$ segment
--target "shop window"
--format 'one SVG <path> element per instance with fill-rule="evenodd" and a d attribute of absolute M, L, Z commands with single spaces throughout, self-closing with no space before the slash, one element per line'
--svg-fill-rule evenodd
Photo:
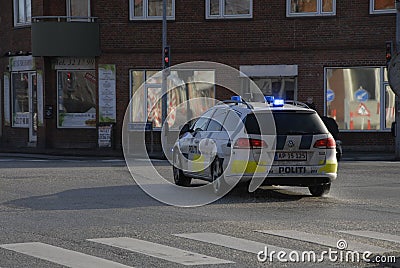
<path fill-rule="evenodd" d="M 331 16 L 336 14 L 336 0 L 287 0 L 287 17 L 294 16 Z"/>
<path fill-rule="evenodd" d="M 357 68 L 326 68 L 325 72 L 326 80 L 326 114 L 336 120 L 341 130 L 358 131 L 372 131 L 387 130 L 395 119 L 394 110 L 394 106 L 395 96 L 385 80 L 386 68 L 364 67 Z"/>
<path fill-rule="evenodd" d="M 189 120 L 202 114 L 209 108 L 214 105 L 213 99 L 215 98 L 215 90 L 214 81 L 215 83 L 214 71 L 202 70 L 173 70 L 169 75 L 167 81 L 167 114 L 168 112 L 167 121 L 170 129 L 177 129 Z M 130 74 L 131 86 L 131 112 L 130 114 L 131 122 L 141 122 L 148 121 L 153 123 L 153 128 L 162 128 L 162 91 L 161 87 L 162 79 L 161 72 L 150 70 L 131 70 Z M 193 81 L 209 81 L 199 83 Z"/>
<path fill-rule="evenodd" d="M 12 73 L 11 77 L 12 81 L 12 126 L 19 128 L 28 128 L 29 126 L 29 73 L 25 72 L 20 73 Z"/>
<path fill-rule="evenodd" d="M 96 101 L 97 97 L 96 90 L 96 80 L 95 71 L 88 70 L 86 71 L 67 70 L 63 71 L 58 71 L 58 111 L 57 116 L 59 128 L 96 128 Z"/>
<path fill-rule="evenodd" d="M 31 0 L 14 0 L 14 26 L 21 26 L 30 25 L 32 16 L 31 15 Z"/>
<path fill-rule="evenodd" d="M 130 20 L 158 20 L 162 19 L 163 13 L 163 0 L 130 0 Z M 175 0 L 167 0 L 167 19 L 175 19 Z"/>
<path fill-rule="evenodd" d="M 206 0 L 206 19 L 216 19 L 237 18 L 252 18 L 252 0 Z"/>
<path fill-rule="evenodd" d="M 90 0 L 67 0 L 67 16 L 70 17 L 70 21 L 88 21 L 90 16 L 91 16 L 90 11 Z"/>
<path fill-rule="evenodd" d="M 396 12 L 395 5 L 395 0 L 370 0 L 370 13 L 373 14 L 390 13 L 394 13 Z"/>

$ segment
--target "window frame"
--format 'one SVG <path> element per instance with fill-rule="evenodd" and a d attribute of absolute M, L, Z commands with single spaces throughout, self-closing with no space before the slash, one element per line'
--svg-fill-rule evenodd
<path fill-rule="evenodd" d="M 374 6 L 376 0 L 370 0 L 370 14 L 391 14 L 396 13 L 396 3 L 394 9 L 375 10 L 374 8 L 375 4 Z"/>
<path fill-rule="evenodd" d="M 86 15 L 87 17 L 87 19 L 81 18 L 75 19 L 70 17 L 73 17 L 71 8 L 72 0 L 66 0 L 66 14 L 68 18 L 68 21 L 90 21 L 91 13 L 91 5 L 90 0 L 86 0 L 87 1 L 87 5 L 88 11 Z M 83 1 L 85 1 L 84 0 L 80 0 Z"/>
<path fill-rule="evenodd" d="M 249 0 L 250 2 L 250 10 L 249 14 L 243 14 L 229 15 L 225 15 L 225 1 L 227 0 L 219 0 L 220 15 L 211 15 L 210 12 L 211 12 L 210 7 L 210 1 L 212 0 L 207 0 L 205 1 L 206 7 L 205 9 L 206 13 L 206 19 L 246 19 L 253 18 L 253 0 Z"/>
<path fill-rule="evenodd" d="M 329 17 L 336 16 L 336 0 L 332 0 L 332 12 L 323 12 L 322 9 L 322 1 L 324 0 L 316 0 L 317 2 L 317 11 L 315 12 L 301 12 L 295 13 L 297 12 L 291 12 L 291 4 L 292 0 L 286 0 L 286 16 L 289 17 Z"/>
<path fill-rule="evenodd" d="M 32 22 L 32 0 L 14 0 L 13 3 L 14 27 L 21 27 L 30 26 Z M 23 1 L 24 3 L 24 15 L 23 22 L 19 22 L 20 13 L 19 12 L 20 9 L 19 8 L 20 1 Z M 31 3 L 30 4 L 30 19 L 27 15 L 27 2 Z"/>
<path fill-rule="evenodd" d="M 161 20 L 164 18 L 161 16 L 149 16 L 148 13 L 148 8 L 149 0 L 142 0 L 143 2 L 143 15 L 141 16 L 135 16 L 134 13 L 134 1 L 136 0 L 129 0 L 129 19 L 132 21 L 154 20 Z M 171 16 L 168 16 L 167 14 L 167 20 L 175 20 L 175 0 L 171 0 L 172 2 Z"/>

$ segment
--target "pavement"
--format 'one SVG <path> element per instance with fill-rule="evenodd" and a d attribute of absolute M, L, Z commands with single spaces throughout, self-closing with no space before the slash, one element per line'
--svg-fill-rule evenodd
<path fill-rule="evenodd" d="M 16 151 L 0 152 L 0 157 L 13 157 L 32 158 L 53 160 L 66 159 L 85 159 L 89 158 L 102 159 L 123 159 L 124 157 L 122 152 L 115 150 L 111 151 L 85 150 L 76 150 L 71 149 L 67 150 L 55 150 L 40 152 L 34 153 L 36 152 Z M 342 161 L 400 161 L 400 159 L 396 159 L 394 152 L 370 151 L 343 151 Z M 156 154 L 150 155 L 150 158 L 155 159 L 166 159 L 161 153 Z"/>

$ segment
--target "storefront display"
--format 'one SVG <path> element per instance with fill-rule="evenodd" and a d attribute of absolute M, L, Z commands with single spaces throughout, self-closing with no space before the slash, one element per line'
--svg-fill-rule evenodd
<path fill-rule="evenodd" d="M 90 70 L 70 70 L 66 71 L 58 71 L 58 127 L 63 128 L 96 128 L 96 100 L 97 96 L 96 91 L 96 83 L 95 72 Z"/>
<path fill-rule="evenodd" d="M 393 92 L 388 85 L 387 77 L 385 68 L 367 67 L 356 67 L 352 68 L 326 68 L 326 99 L 327 115 L 331 117 L 335 118 L 341 130 L 355 130 L 359 131 L 370 130 L 383 130 L 388 129 L 395 118 L 394 113 L 395 97 Z"/>

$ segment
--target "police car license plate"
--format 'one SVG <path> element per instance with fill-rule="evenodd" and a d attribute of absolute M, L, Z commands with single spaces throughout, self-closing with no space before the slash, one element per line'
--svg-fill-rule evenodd
<path fill-rule="evenodd" d="M 307 161 L 307 153 L 305 152 L 277 152 L 275 155 L 275 160 L 280 161 Z"/>

